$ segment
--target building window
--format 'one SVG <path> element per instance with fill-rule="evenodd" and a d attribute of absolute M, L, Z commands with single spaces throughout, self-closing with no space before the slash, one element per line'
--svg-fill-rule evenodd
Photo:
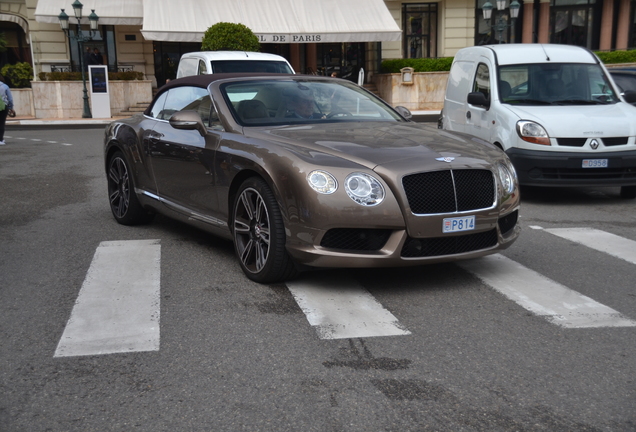
<path fill-rule="evenodd" d="M 409 4 L 403 4 L 402 17 L 403 17 L 404 47 L 404 58 L 420 58 L 437 57 L 437 3 L 411 3 Z"/>
<path fill-rule="evenodd" d="M 600 5 L 594 0 L 551 0 L 550 9 L 550 43 L 574 45 L 591 49 L 598 49 L 600 38 Z"/>
<path fill-rule="evenodd" d="M 88 66 L 101 64 L 108 66 L 109 72 L 117 72 L 117 62 L 114 32 L 114 26 L 110 25 L 102 25 L 89 41 L 84 42 L 84 50 L 81 61 L 85 71 L 88 70 Z M 80 71 L 80 44 L 71 38 L 68 39 L 71 56 L 71 69 L 75 71 Z M 82 33 L 89 39 L 90 33 L 87 26 L 82 26 Z M 74 28 L 69 30 L 72 36 L 75 37 L 76 31 Z"/>
<path fill-rule="evenodd" d="M 480 45 L 506 43 L 519 43 L 521 40 L 521 27 L 523 7 L 519 10 L 519 15 L 517 19 L 513 21 L 510 16 L 509 9 L 510 0 L 508 1 L 505 9 L 501 11 L 497 9 L 495 0 L 478 0 L 476 3 L 475 18 L 476 22 L 475 27 L 475 45 Z M 486 2 L 490 2 L 494 6 L 490 20 L 486 21 L 483 16 L 483 6 Z M 496 25 L 500 25 L 501 30 L 497 31 Z"/>

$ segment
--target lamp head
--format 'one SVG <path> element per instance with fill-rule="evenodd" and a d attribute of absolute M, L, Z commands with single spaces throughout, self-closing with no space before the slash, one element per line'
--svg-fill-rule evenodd
<path fill-rule="evenodd" d="M 72 4 L 75 16 L 79 21 L 82 17 L 82 13 L 83 5 L 79 0 L 75 0 Z"/>
<path fill-rule="evenodd" d="M 69 16 L 65 13 L 64 9 L 61 9 L 61 13 L 58 15 L 58 19 L 61 27 L 64 32 L 68 31 L 69 27 Z"/>
<path fill-rule="evenodd" d="M 490 20 L 492 15 L 493 6 L 488 0 L 482 7 L 483 16 L 485 20 Z"/>

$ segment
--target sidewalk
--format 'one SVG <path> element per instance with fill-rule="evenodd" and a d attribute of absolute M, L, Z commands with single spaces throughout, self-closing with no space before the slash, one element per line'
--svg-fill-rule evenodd
<path fill-rule="evenodd" d="M 49 118 L 38 119 L 31 117 L 21 117 L 9 118 L 8 116 L 6 123 L 6 127 L 17 126 L 56 126 L 63 125 L 98 126 L 104 126 L 116 120 L 126 118 L 128 117 L 97 118 L 71 118 L 67 119 Z"/>
<path fill-rule="evenodd" d="M 79 126 L 94 127 L 105 126 L 114 121 L 129 117 L 123 117 L 117 116 L 109 118 L 71 118 L 67 119 L 51 118 L 38 119 L 31 117 L 23 117 L 7 118 L 6 127 L 17 126 Z M 412 111 L 413 120 L 417 122 L 436 122 L 440 112 L 438 111 Z"/>

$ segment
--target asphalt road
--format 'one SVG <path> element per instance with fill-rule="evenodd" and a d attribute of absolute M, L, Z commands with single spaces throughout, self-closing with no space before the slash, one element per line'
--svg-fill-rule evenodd
<path fill-rule="evenodd" d="M 636 431 L 636 326 L 569 328 L 508 298 L 459 265 L 450 264 L 404 269 L 339 270 L 304 273 L 297 282 L 308 286 L 325 278 L 361 287 L 397 319 L 408 335 L 323 339 L 285 284 L 264 286 L 248 281 L 241 272 L 230 243 L 159 216 L 147 227 L 118 226 L 109 210 L 101 150 L 103 129 L 41 129 L 7 130 L 7 145 L 0 150 L 0 431 L 590 431 Z M 604 189 L 523 189 L 521 214 L 522 234 L 516 245 L 500 254 L 541 276 L 612 309 L 627 321 L 636 319 L 636 263 L 555 235 L 550 229 L 588 228 L 636 242 L 636 202 L 619 199 L 618 188 Z M 96 355 L 55 357 L 56 349 L 67 326 L 96 251 L 103 241 L 159 240 L 160 247 L 160 342 L 156 350 Z"/>

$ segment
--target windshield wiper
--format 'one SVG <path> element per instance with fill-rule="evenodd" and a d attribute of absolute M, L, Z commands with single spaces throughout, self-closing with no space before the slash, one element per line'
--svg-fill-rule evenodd
<path fill-rule="evenodd" d="M 571 99 L 566 99 L 562 100 L 558 100 L 551 103 L 557 105 L 597 105 L 599 104 L 604 105 L 609 103 L 611 102 L 603 102 L 596 100 L 591 100 Z"/>
<path fill-rule="evenodd" d="M 550 105 L 551 103 L 544 100 L 528 99 L 513 99 L 509 100 L 504 100 L 504 103 L 515 104 L 522 104 L 541 105 Z"/>

